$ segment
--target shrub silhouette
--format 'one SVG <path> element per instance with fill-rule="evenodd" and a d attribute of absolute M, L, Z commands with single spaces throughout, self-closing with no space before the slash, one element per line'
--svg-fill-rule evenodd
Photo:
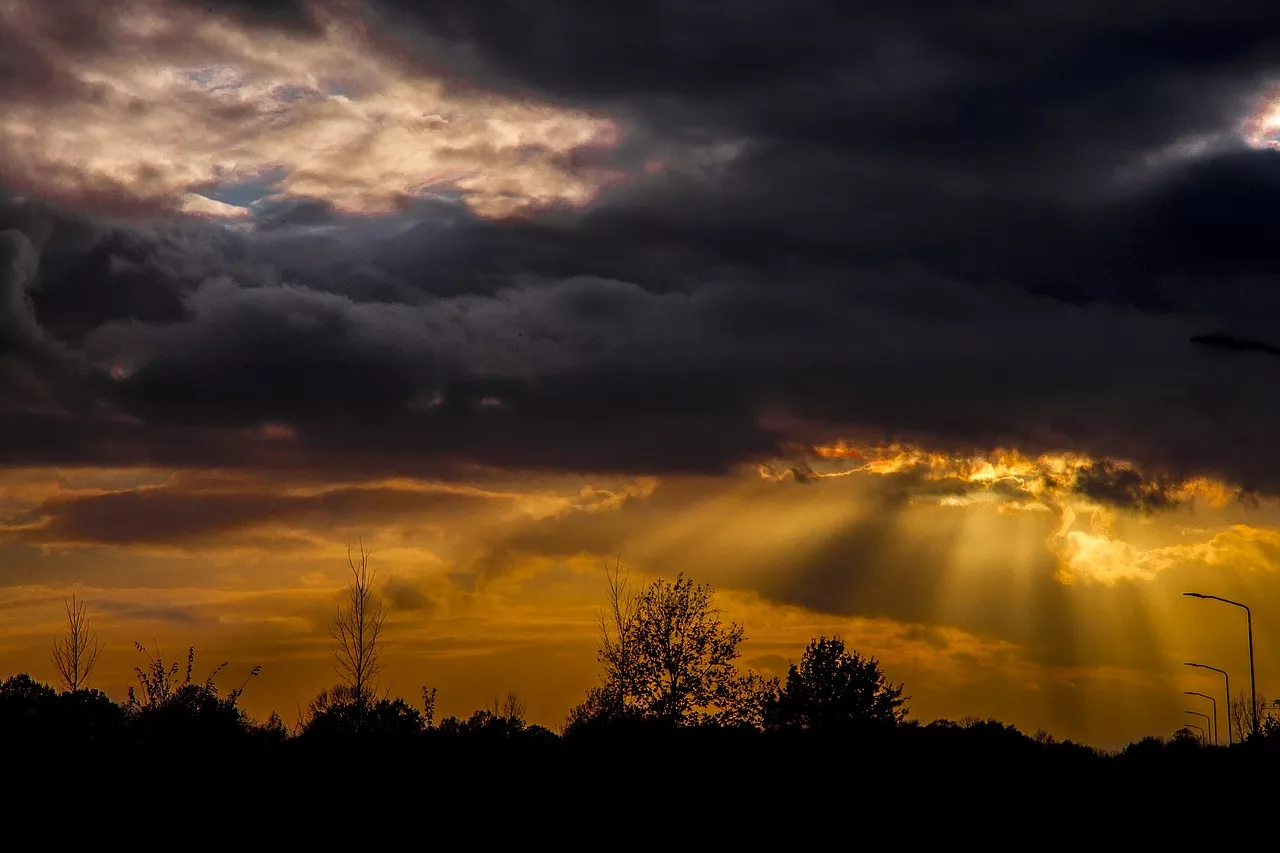
<path fill-rule="evenodd" d="M 251 722 L 237 704 L 248 681 L 260 673 L 260 667 L 254 667 L 245 683 L 222 696 L 218 691 L 214 678 L 227 666 L 225 662 L 214 669 L 203 683 L 192 680 L 195 657 L 194 646 L 188 649 L 184 678 L 178 679 L 179 665 L 176 661 L 166 665 L 159 650 L 153 655 L 142 643 L 135 643 L 136 649 L 147 657 L 147 666 L 134 667 L 140 690 L 130 686 L 125 710 L 131 731 L 143 739 L 186 739 L 211 744 L 245 737 L 254 730 Z"/>

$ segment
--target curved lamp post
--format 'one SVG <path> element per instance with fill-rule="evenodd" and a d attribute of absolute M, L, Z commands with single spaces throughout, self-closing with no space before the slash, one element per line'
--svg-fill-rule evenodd
<path fill-rule="evenodd" d="M 1230 746 L 1233 742 L 1232 730 L 1230 714 L 1231 714 L 1230 708 L 1231 694 L 1229 686 L 1229 676 L 1226 671 L 1218 668 L 1198 663 L 1188 663 L 1183 664 L 1190 667 L 1202 668 L 1218 672 L 1224 676 L 1226 699 L 1227 703 L 1224 707 L 1224 711 L 1228 714 L 1228 745 Z"/>
<path fill-rule="evenodd" d="M 1205 727 L 1202 729 L 1203 741 L 1206 745 L 1208 742 L 1208 737 L 1207 733 L 1210 729 L 1210 723 L 1208 715 L 1200 712 L 1185 710 L 1184 713 L 1200 717 L 1206 720 Z"/>
<path fill-rule="evenodd" d="M 1219 740 L 1218 735 L 1216 701 L 1214 698 L 1206 694 L 1192 691 L 1184 691 L 1184 695 L 1196 696 L 1208 699 L 1212 702 L 1213 718 L 1212 737 L 1213 745 L 1217 745 Z"/>
<path fill-rule="evenodd" d="M 1184 728 L 1189 729 L 1187 730 L 1193 729 L 1199 732 L 1201 741 L 1203 743 L 1205 736 L 1204 730 L 1201 726 L 1193 724 L 1185 724 Z"/>
<path fill-rule="evenodd" d="M 1240 607 L 1245 610 L 1247 619 L 1249 650 L 1251 691 L 1251 715 L 1252 731 L 1255 736 L 1258 732 L 1258 716 L 1252 631 L 1251 624 L 1251 610 L 1244 604 L 1217 596 L 1185 591 L 1184 596 L 1209 600 L 1214 600 Z"/>

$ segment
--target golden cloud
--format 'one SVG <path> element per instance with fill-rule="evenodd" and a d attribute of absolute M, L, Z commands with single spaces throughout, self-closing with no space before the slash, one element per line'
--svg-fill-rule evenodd
<path fill-rule="evenodd" d="M 1179 565 L 1225 565 L 1231 563 L 1272 568 L 1277 562 L 1266 554 L 1270 531 L 1238 524 L 1225 531 L 1201 530 L 1207 538 L 1193 544 L 1142 546 L 1127 541 L 1116 533 L 1116 522 L 1121 512 L 1140 519 L 1158 511 L 1197 507 L 1219 511 L 1245 499 L 1244 490 L 1208 477 L 1179 478 L 1145 472 L 1127 461 L 1094 459 L 1078 453 L 1028 455 L 1015 450 L 1000 449 L 971 455 L 942 453 L 907 445 L 866 446 L 840 441 L 811 448 L 799 460 L 759 466 L 759 477 L 775 482 L 791 478 L 801 481 L 860 475 L 893 479 L 906 490 L 911 502 L 950 507 L 986 506 L 1000 512 L 1040 512 L 1056 514 L 1061 520 L 1044 544 L 1058 562 L 1057 580 L 1067 585 L 1084 582 L 1112 586 L 1123 581 L 1150 581 L 1163 571 Z"/>

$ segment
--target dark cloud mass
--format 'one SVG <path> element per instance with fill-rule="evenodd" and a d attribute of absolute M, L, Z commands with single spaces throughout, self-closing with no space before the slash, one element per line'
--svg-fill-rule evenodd
<path fill-rule="evenodd" d="M 367 5 L 372 39 L 421 75 L 615 116 L 623 139 L 608 156 L 631 175 L 585 206 L 487 220 L 445 199 L 418 201 L 391 215 L 349 217 L 322 201 L 270 202 L 236 226 L 180 217 L 105 219 L 75 212 L 74 198 L 30 199 L 18 180 L 0 208 L 0 462 L 315 467 L 439 475 L 470 466 L 646 472 L 715 471 L 837 436 L 917 442 L 938 449 L 1075 450 L 1176 477 L 1212 473 L 1248 489 L 1280 492 L 1280 462 L 1269 452 L 1280 421 L 1280 365 L 1192 345 L 1207 330 L 1271 341 L 1280 313 L 1273 238 L 1280 221 L 1280 151 L 1246 144 L 1242 129 L 1280 73 L 1280 11 L 1273 3 L 1239 3 L 1230 16 L 1193 2 L 926 4 L 635 0 L 607 5 L 566 0 L 410 3 L 387 0 Z M 319 26 L 310 3 L 203 3 L 250 27 L 281 28 L 307 40 Z M 67 84 L 38 50 L 26 65 L 6 54 L 0 98 L 56 97 Z M 1164 491 L 1100 466 L 1077 486 L 1092 498 L 1157 509 Z M 113 50 L 67 24 L 65 49 L 107 56 Z"/>

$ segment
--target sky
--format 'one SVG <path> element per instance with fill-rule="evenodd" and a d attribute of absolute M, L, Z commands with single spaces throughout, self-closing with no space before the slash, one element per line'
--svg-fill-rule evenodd
<path fill-rule="evenodd" d="M 226 660 L 226 688 L 263 666 L 242 699 L 251 714 L 293 716 L 334 677 L 325 625 L 341 598 L 349 544 L 369 548 L 389 615 L 383 688 L 410 699 L 434 685 L 442 714 L 464 714 L 516 689 L 534 721 L 554 727 L 597 679 L 595 616 L 607 566 L 620 559 L 637 580 L 683 573 L 714 586 L 725 618 L 745 624 L 742 666 L 780 676 L 814 635 L 838 633 L 906 686 L 915 718 L 984 716 L 1106 747 L 1180 727 L 1193 690 L 1222 695 L 1222 681 L 1186 660 L 1228 669 L 1234 690 L 1249 684 L 1245 622 L 1238 608 L 1179 595 L 1192 589 L 1252 606 L 1259 692 L 1280 695 L 1280 357 L 1190 341 L 1209 334 L 1280 346 L 1280 5 L 1242 0 L 1229 15 L 1195 2 L 954 3 L 811 0 L 489 0 L 0 0 L 0 670 L 54 678 L 48 652 L 74 590 L 107 647 L 94 684 L 123 698 L 144 643 L 172 657 L 195 645 L 198 673 Z"/>

